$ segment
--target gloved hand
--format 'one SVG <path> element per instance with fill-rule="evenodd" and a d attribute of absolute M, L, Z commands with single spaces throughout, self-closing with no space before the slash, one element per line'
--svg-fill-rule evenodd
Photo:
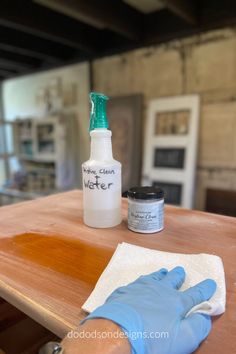
<path fill-rule="evenodd" d="M 209 300 L 216 290 L 216 282 L 210 279 L 206 280 L 183 292 L 178 291 L 185 279 L 185 270 L 181 267 L 177 267 L 168 272 L 166 269 L 162 269 L 149 275 L 142 276 L 129 285 L 118 288 L 108 297 L 104 305 L 100 306 L 83 320 L 82 323 L 89 319 L 100 318 L 108 319 L 118 324 L 127 335 L 130 342 L 133 354 L 189 354 L 196 350 L 200 343 L 206 338 L 210 331 L 211 327 L 211 320 L 210 316 L 198 313 L 186 315 L 192 307 L 204 301 Z"/>

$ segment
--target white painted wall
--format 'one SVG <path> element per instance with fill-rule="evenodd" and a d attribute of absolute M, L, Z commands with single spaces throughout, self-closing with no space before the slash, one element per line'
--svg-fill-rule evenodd
<path fill-rule="evenodd" d="M 89 68 L 88 63 L 82 63 L 38 73 L 28 75 L 17 78 L 9 79 L 4 81 L 2 89 L 4 108 L 4 116 L 5 120 L 12 121 L 20 117 L 43 117 L 46 113 L 37 104 L 36 97 L 40 89 L 46 87 L 52 79 L 59 78 L 61 79 L 62 87 L 62 91 L 66 91 L 67 87 L 74 83 L 77 83 L 77 104 L 75 108 L 75 111 L 78 118 L 78 138 L 79 164 L 88 159 L 89 155 L 89 136 L 88 132 L 89 120 Z"/>

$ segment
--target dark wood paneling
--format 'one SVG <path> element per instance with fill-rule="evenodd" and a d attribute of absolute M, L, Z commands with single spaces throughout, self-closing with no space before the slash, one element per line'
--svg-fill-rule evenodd
<path fill-rule="evenodd" d="M 224 190 L 211 189 L 207 189 L 206 198 L 206 211 L 218 214 L 226 215 L 231 216 L 235 216 L 236 218 L 236 191 Z"/>
<path fill-rule="evenodd" d="M 56 336 L 28 317 L 23 313 L 5 301 L 0 298 L 0 354 L 2 349 L 6 354 L 34 354 L 38 353 L 39 348 L 43 345 L 49 341 L 54 340 L 59 340 Z"/>

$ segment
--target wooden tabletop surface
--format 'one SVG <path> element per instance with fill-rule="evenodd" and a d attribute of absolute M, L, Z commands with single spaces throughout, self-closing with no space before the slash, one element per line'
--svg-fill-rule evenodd
<path fill-rule="evenodd" d="M 78 191 L 74 191 L 0 208 L 0 296 L 41 324 L 62 338 L 70 329 L 74 328 L 85 315 L 80 308 L 92 290 L 99 276 L 107 264 L 119 242 L 126 242 L 158 250 L 183 253 L 209 253 L 219 255 L 223 260 L 226 274 L 227 296 L 227 308 L 225 314 L 214 319 L 213 330 L 208 338 L 199 349 L 198 353 L 235 353 L 236 323 L 236 218 L 232 218 L 177 208 L 169 206 L 165 206 L 165 229 L 161 233 L 151 234 L 140 234 L 129 231 L 126 224 L 127 201 L 123 199 L 123 223 L 112 229 L 94 229 L 86 227 L 82 220 L 82 193 Z"/>

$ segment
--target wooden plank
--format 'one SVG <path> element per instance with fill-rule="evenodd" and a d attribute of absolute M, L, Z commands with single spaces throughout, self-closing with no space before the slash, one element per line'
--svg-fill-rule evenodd
<path fill-rule="evenodd" d="M 213 329 L 207 341 L 202 344 L 199 350 L 200 354 L 221 354 L 222 350 L 226 353 L 233 353 L 235 346 L 234 334 L 236 330 L 236 304 L 234 300 L 236 293 L 236 274 L 233 270 L 236 266 L 235 250 L 236 246 L 236 219 L 217 215 L 166 206 L 165 211 L 165 230 L 160 233 L 145 235 L 134 233 L 128 230 L 126 225 L 127 209 L 127 200 L 123 200 L 122 212 L 123 216 L 123 224 L 111 229 L 94 229 L 86 227 L 82 220 L 82 193 L 78 191 L 69 192 L 1 208 L 0 215 L 0 295 L 15 306 L 62 338 L 67 331 L 75 327 L 85 315 L 80 308 L 92 290 L 98 278 L 110 259 L 118 243 L 126 242 L 163 251 L 183 253 L 212 253 L 222 257 L 226 273 L 227 293 L 227 312 L 219 318 L 214 318 Z"/>

